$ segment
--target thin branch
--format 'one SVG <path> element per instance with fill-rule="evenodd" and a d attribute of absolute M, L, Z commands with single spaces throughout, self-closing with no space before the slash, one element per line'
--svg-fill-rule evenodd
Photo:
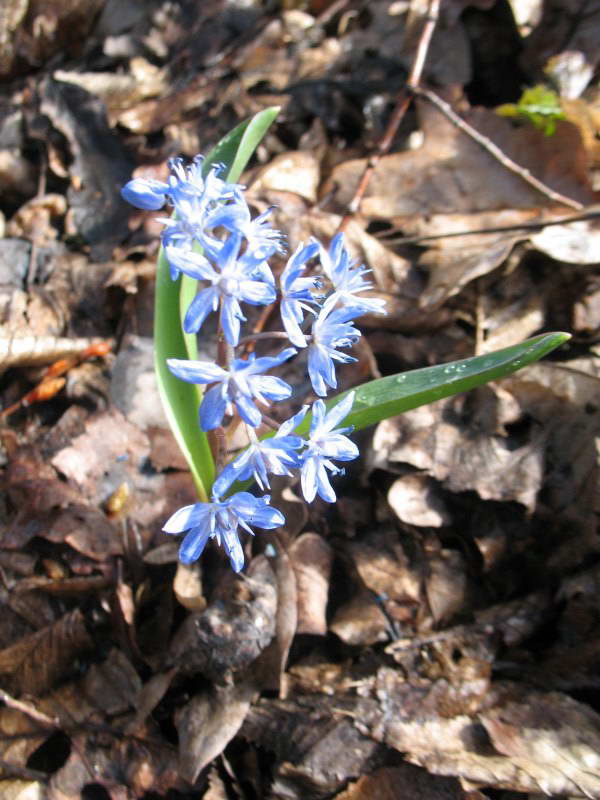
<path fill-rule="evenodd" d="M 557 202 L 577 210 L 583 210 L 584 205 L 554 190 L 532 175 L 530 171 L 516 163 L 510 158 L 493 142 L 474 128 L 457 114 L 449 104 L 432 91 L 415 86 L 412 91 L 418 96 L 423 97 L 437 107 L 447 118 L 452 123 L 480 145 L 507 169 L 520 177 L 531 186 L 544 195 Z"/>
<path fill-rule="evenodd" d="M 3 690 L 0 690 L 0 700 L 7 706 L 19 711 L 40 724 L 45 727 L 56 728 L 60 728 L 60 722 L 57 718 L 53 718 L 38 710 L 32 705 L 24 701 L 14 698 Z"/>
<path fill-rule="evenodd" d="M 387 154 L 421 79 L 427 54 L 438 18 L 441 0 L 430 0 L 429 8 L 423 26 L 407 82 L 398 95 L 395 108 L 390 119 L 386 130 L 376 150 L 368 160 L 355 193 L 348 206 L 348 212 L 343 218 L 339 226 L 340 231 L 345 230 L 352 216 L 358 212 L 365 193 L 372 176 L 381 158 Z"/>
<path fill-rule="evenodd" d="M 523 222 L 510 225 L 468 229 L 443 233 L 405 237 L 392 235 L 401 229 L 398 228 L 383 232 L 379 235 L 374 236 L 386 245 L 417 244 L 423 242 L 459 237 L 486 234 L 504 233 L 522 231 L 538 231 L 551 226 L 564 225 L 579 221 L 600 217 L 600 206 L 594 205 L 586 208 L 579 214 L 570 215 L 554 219 Z"/>
<path fill-rule="evenodd" d="M 240 338 L 238 343 L 238 347 L 257 340 L 268 339 L 287 339 L 289 338 L 287 333 L 282 331 L 275 331 L 271 332 L 254 332 L 245 336 Z"/>

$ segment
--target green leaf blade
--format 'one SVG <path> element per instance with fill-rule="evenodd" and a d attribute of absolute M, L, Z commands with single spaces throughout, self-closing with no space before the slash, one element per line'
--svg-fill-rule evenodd
<path fill-rule="evenodd" d="M 344 425 L 352 425 L 358 430 L 426 404 L 466 391 L 507 376 L 535 362 L 571 338 L 569 333 L 556 332 L 543 334 L 516 345 L 494 352 L 449 363 L 384 377 L 357 387 L 352 411 L 344 421 Z M 310 416 L 295 431 L 304 436 L 310 428 Z M 326 403 L 328 407 L 336 405 L 348 392 L 344 392 Z"/>

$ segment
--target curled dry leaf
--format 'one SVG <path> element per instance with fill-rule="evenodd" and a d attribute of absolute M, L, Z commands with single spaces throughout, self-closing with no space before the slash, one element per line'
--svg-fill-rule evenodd
<path fill-rule="evenodd" d="M 498 435 L 495 429 L 497 413 L 494 408 L 501 400 L 487 392 L 481 393 L 475 391 L 467 397 L 463 395 L 416 409 L 396 418 L 388 419 L 377 426 L 373 446 L 377 459 L 376 463 L 402 462 L 424 471 L 443 483 L 444 487 L 454 492 L 474 490 L 485 500 L 513 500 L 521 503 L 531 510 L 535 507 L 537 495 L 542 483 L 544 466 L 545 440 L 544 434 L 531 427 L 528 437 L 513 441 L 511 436 Z M 473 424 L 473 407 L 480 397 L 483 409 L 477 411 L 480 427 Z"/>
<path fill-rule="evenodd" d="M 371 770 L 377 762 L 380 750 L 376 744 L 357 730 L 349 716 L 331 712 L 331 699 L 318 694 L 303 697 L 301 702 L 292 701 L 263 700 L 251 707 L 240 734 L 247 740 L 275 754 L 278 765 L 275 772 L 273 790 L 274 796 L 303 797 L 319 796 L 340 790 L 347 781 Z"/>
<path fill-rule="evenodd" d="M 296 579 L 297 588 L 298 618 L 297 633 L 324 635 L 327 630 L 326 612 L 329 592 L 329 582 L 333 555 L 331 548 L 323 538 L 314 533 L 304 533 L 290 547 L 290 556 Z"/>
<path fill-rule="evenodd" d="M 177 569 L 173 584 L 173 591 L 179 603 L 190 611 L 199 612 L 204 611 L 207 604 L 202 592 L 202 578 L 199 563 L 188 565 L 178 562 Z"/>
<path fill-rule="evenodd" d="M 376 602 L 373 594 L 366 591 L 359 591 L 346 603 L 336 610 L 329 629 L 334 633 L 345 643 L 349 645 L 371 645 L 388 640 L 390 633 L 388 620 L 380 607 Z"/>
<path fill-rule="evenodd" d="M 268 165 L 260 169 L 254 178 L 251 187 L 253 193 L 271 191 L 296 193 L 311 203 L 316 203 L 320 174 L 320 168 L 318 160 L 312 153 L 305 151 L 295 151 L 276 156 Z"/>
<path fill-rule="evenodd" d="M 203 768 L 221 753 L 240 729 L 249 710 L 251 701 L 256 692 L 256 687 L 250 678 L 239 683 L 225 687 L 216 687 L 202 694 L 196 696 L 183 708 L 177 714 L 176 721 L 179 737 L 179 763 L 181 776 L 190 783 L 194 783 Z"/>
<path fill-rule="evenodd" d="M 388 502 L 400 520 L 410 525 L 430 527 L 439 527 L 449 524 L 450 517 L 438 486 L 426 476 L 418 474 L 408 474 L 395 480 L 388 492 L 387 496 Z"/>
<path fill-rule="evenodd" d="M 563 225 L 549 226 L 531 237 L 531 242 L 536 248 L 545 253 L 555 260 L 575 264 L 591 265 L 600 263 L 600 228 L 597 222 L 591 221 L 581 221 Z"/>
<path fill-rule="evenodd" d="M 275 577 L 266 557 L 260 556 L 252 561 L 247 571 L 241 578 L 228 574 L 222 581 L 216 594 L 211 598 L 205 612 L 189 615 L 175 635 L 170 648 L 170 661 L 187 673 L 201 672 L 221 684 L 229 673 L 243 669 L 253 662 L 267 646 L 274 636 L 277 598 Z"/>

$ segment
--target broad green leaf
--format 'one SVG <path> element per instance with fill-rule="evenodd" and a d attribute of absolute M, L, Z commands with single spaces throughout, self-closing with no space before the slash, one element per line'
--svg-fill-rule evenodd
<path fill-rule="evenodd" d="M 200 500 L 206 501 L 214 475 L 214 465 L 206 434 L 200 430 L 198 422 L 198 410 L 202 395 L 200 387 L 178 380 L 169 370 L 166 362 L 168 358 L 190 358 L 180 321 L 179 308 L 179 296 L 181 285 L 181 278 L 176 281 L 171 280 L 167 261 L 161 248 L 157 266 L 155 304 L 154 333 L 155 370 L 160 396 L 167 419 L 177 442 L 189 465 Z"/>
<path fill-rule="evenodd" d="M 483 355 L 385 377 L 364 384 L 355 389 L 356 394 L 352 410 L 342 425 L 352 425 L 358 430 L 407 411 L 443 398 L 469 390 L 509 375 L 538 360 L 568 340 L 571 334 L 558 332 L 540 335 L 516 345 Z M 309 416 L 295 431 L 302 435 L 308 433 L 310 422 Z M 344 392 L 326 403 L 328 407 L 336 405 L 348 392 Z"/>
<path fill-rule="evenodd" d="M 182 327 L 182 319 L 196 291 L 196 282 L 184 275 L 176 281 L 171 280 L 167 261 L 161 248 L 157 266 L 154 331 L 155 345 L 155 368 L 160 396 L 170 427 L 188 463 L 201 501 L 207 501 L 214 480 L 215 468 L 207 436 L 198 426 L 198 410 L 202 397 L 201 387 L 176 379 L 168 369 L 166 362 L 167 358 L 197 359 L 196 335 L 184 334 Z M 276 117 L 279 109 L 274 107 L 265 110 L 239 125 L 222 139 L 205 159 L 204 168 L 205 174 L 213 163 L 223 163 L 226 168 L 228 181 L 237 181 L 257 146 Z"/>

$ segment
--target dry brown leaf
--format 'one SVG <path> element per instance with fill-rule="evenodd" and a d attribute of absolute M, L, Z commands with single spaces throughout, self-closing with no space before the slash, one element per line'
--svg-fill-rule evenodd
<path fill-rule="evenodd" d="M 498 435 L 496 428 L 497 413 L 494 407 L 502 400 L 488 394 L 489 390 L 480 393 L 473 392 L 468 397 L 459 396 L 411 411 L 397 418 L 387 420 L 377 425 L 373 445 L 378 463 L 402 462 L 422 470 L 443 482 L 444 487 L 454 492 L 474 490 L 485 500 L 515 500 L 530 509 L 534 508 L 543 477 L 545 437 L 533 429 L 525 443 L 511 441 L 511 436 Z M 482 405 L 481 410 L 476 407 L 478 399 Z M 474 409 L 478 424 L 474 425 Z"/>
<path fill-rule="evenodd" d="M 409 474 L 396 479 L 388 491 L 387 498 L 388 502 L 400 520 L 410 525 L 430 527 L 439 527 L 449 524 L 451 519 L 438 485 L 425 476 L 418 474 Z"/>
<path fill-rule="evenodd" d="M 372 594 L 365 591 L 357 593 L 353 598 L 336 610 L 329 629 L 334 633 L 344 642 L 349 645 L 371 645 L 389 640 L 389 624 L 383 612 L 376 602 Z"/>
<path fill-rule="evenodd" d="M 251 707 L 241 732 L 245 739 L 275 754 L 277 765 L 274 776 L 272 790 L 275 796 L 309 797 L 326 795 L 341 789 L 347 781 L 371 770 L 380 756 L 379 748 L 373 741 L 359 733 L 349 717 L 331 711 L 331 699 L 319 694 L 301 698 L 302 702 L 263 700 Z"/>
<path fill-rule="evenodd" d="M 419 121 L 425 135 L 424 144 L 419 150 L 398 153 L 383 157 L 374 173 L 361 206 L 364 216 L 390 220 L 417 214 L 471 213 L 499 209 L 524 209 L 548 204 L 543 195 L 505 168 L 479 145 L 454 126 L 434 107 L 419 102 Z M 554 135 L 549 138 L 531 124 L 516 129 L 512 122 L 485 108 L 472 108 L 464 115 L 466 120 L 482 134 L 489 137 L 507 155 L 551 188 L 585 205 L 593 203 L 594 197 L 587 171 L 587 158 L 578 129 L 570 123 L 559 121 Z M 351 200 L 365 165 L 363 159 L 344 162 L 334 169 L 328 188 L 337 187 L 336 202 L 346 205 Z"/>
<path fill-rule="evenodd" d="M 596 221 L 582 221 L 561 225 L 549 226 L 530 237 L 533 246 L 556 260 L 574 264 L 580 264 L 591 265 L 600 263 L 600 227 Z"/>
<path fill-rule="evenodd" d="M 260 169 L 253 177 L 251 187 L 252 193 L 256 194 L 271 191 L 296 193 L 311 203 L 316 203 L 320 177 L 320 168 L 318 159 L 311 152 L 301 151 L 293 151 L 277 156 L 266 166 Z"/>
<path fill-rule="evenodd" d="M 224 577 L 204 612 L 189 615 L 174 636 L 170 649 L 170 661 L 187 673 L 201 672 L 219 683 L 223 683 L 231 672 L 241 670 L 249 666 L 271 642 L 275 632 L 276 609 L 277 599 L 275 577 L 268 561 L 263 555 L 252 560 L 246 572 L 239 577 L 229 574 Z"/>
<path fill-rule="evenodd" d="M 463 558 L 457 550 L 442 549 L 427 559 L 427 574 L 425 582 L 425 591 L 434 622 L 438 624 L 449 619 L 465 605 L 467 584 L 465 563 Z"/>
<path fill-rule="evenodd" d="M 15 644 L 0 651 L 0 674 L 4 676 L 3 681 L 8 691 L 40 694 L 52 688 L 56 682 L 71 671 L 76 658 L 93 647 L 93 643 L 87 632 L 83 614 L 76 608 L 53 624 L 23 638 Z"/>
<path fill-rule="evenodd" d="M 351 784 L 347 790 L 336 796 L 336 800 L 372 800 L 376 798 L 380 800 L 466 800 L 459 784 L 455 779 L 431 776 L 425 771 L 408 764 L 404 764 L 398 767 L 384 767 L 368 775 L 362 776 L 355 784 Z"/>
<path fill-rule="evenodd" d="M 176 715 L 176 723 L 179 735 L 179 763 L 181 776 L 190 783 L 194 783 L 202 769 L 221 753 L 240 729 L 249 710 L 251 701 L 256 692 L 256 687 L 251 679 L 240 683 L 221 688 L 217 687 L 202 694 L 197 695 Z"/>
<path fill-rule="evenodd" d="M 12 780 L 0 780 L 0 796 L 6 800 L 45 800 L 46 794 L 46 788 L 44 784 L 40 782 L 14 779 Z"/>
<path fill-rule="evenodd" d="M 305 533 L 295 540 L 290 548 L 289 553 L 296 578 L 297 590 L 298 616 L 297 633 L 324 635 L 327 631 L 326 613 L 329 590 L 329 583 L 333 554 L 331 548 L 323 538 L 314 533 Z"/>

